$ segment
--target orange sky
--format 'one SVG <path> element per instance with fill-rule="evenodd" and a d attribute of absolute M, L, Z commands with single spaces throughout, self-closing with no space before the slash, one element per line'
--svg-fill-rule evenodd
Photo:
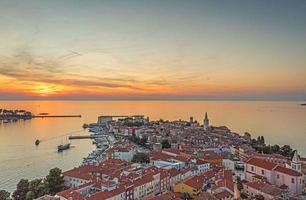
<path fill-rule="evenodd" d="M 50 1 L 30 1 L 17 6 L 12 1 L 0 2 L 0 11 L 4 17 L 0 17 L 0 99 L 57 98 L 74 98 L 78 99 L 138 97 L 153 98 L 209 98 L 300 99 L 306 99 L 306 24 L 303 6 L 287 2 L 277 2 L 277 7 L 267 2 L 241 2 L 237 4 L 200 1 L 177 1 L 176 4 L 157 0 L 152 2 L 132 2 L 128 4 L 117 2 L 78 2 L 74 4 L 63 2 L 61 4 Z"/>

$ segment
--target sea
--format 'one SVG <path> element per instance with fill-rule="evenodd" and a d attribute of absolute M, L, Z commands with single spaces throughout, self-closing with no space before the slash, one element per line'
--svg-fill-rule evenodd
<path fill-rule="evenodd" d="M 254 137 L 264 135 L 266 143 L 283 145 L 288 144 L 299 152 L 302 156 L 306 156 L 306 106 L 300 106 L 304 102 L 286 101 L 0 101 L 0 109 L 21 109 L 29 111 L 35 114 L 42 113 L 48 113 L 51 115 L 81 115 L 81 118 L 39 118 L 11 123 L 0 123 L 0 190 L 3 189 L 13 192 L 20 178 L 32 180 L 32 179 L 45 177 L 51 168 L 58 167 L 65 171 L 80 165 L 82 158 L 88 155 L 95 147 L 90 140 L 85 139 L 81 140 L 72 140 L 70 149 L 61 153 L 57 153 L 57 145 L 64 143 L 69 135 L 75 135 L 88 134 L 88 132 L 81 127 L 85 123 L 92 123 L 97 121 L 97 117 L 101 115 L 128 115 L 141 114 L 149 117 L 150 120 L 166 119 L 171 120 L 188 120 L 192 117 L 202 124 L 205 113 L 207 111 L 211 126 L 221 126 L 225 125 L 233 131 L 242 134 L 247 131 Z M 39 146 L 35 146 L 34 141 L 39 138 L 42 141 Z"/>

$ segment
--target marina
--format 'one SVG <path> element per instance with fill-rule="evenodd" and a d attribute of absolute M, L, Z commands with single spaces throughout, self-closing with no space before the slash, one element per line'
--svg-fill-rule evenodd
<path fill-rule="evenodd" d="M 105 151 L 109 148 L 113 146 L 111 145 L 116 141 L 115 137 L 110 134 L 107 125 L 107 123 L 93 123 L 87 126 L 89 132 L 93 132 L 93 134 L 87 135 L 73 136 L 69 136 L 69 139 L 92 139 L 92 142 L 96 147 L 97 148 L 87 155 L 89 156 L 84 157 L 81 163 L 81 165 L 93 165 L 98 164 L 107 158 L 106 157 Z"/>

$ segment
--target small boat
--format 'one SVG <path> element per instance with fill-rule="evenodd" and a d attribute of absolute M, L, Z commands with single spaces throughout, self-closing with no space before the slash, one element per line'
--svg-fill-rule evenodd
<path fill-rule="evenodd" d="M 58 147 L 58 152 L 60 152 L 66 150 L 70 148 L 70 143 L 66 143 L 68 144 L 64 144 L 58 145 L 57 149 Z"/>
<path fill-rule="evenodd" d="M 49 115 L 49 113 L 46 113 L 42 112 L 44 113 L 40 113 L 37 115 Z"/>
<path fill-rule="evenodd" d="M 40 140 L 38 138 L 35 142 L 35 144 L 37 147 L 40 143 Z"/>

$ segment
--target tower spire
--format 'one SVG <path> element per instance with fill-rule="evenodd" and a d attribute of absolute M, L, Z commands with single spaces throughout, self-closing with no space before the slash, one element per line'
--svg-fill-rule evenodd
<path fill-rule="evenodd" d="M 299 172 L 303 171 L 302 170 L 302 164 L 298 154 L 298 151 L 296 150 L 295 149 L 294 154 L 291 161 L 291 168 Z"/>
<path fill-rule="evenodd" d="M 209 130 L 209 121 L 207 112 L 205 112 L 204 124 L 203 127 L 204 125 L 204 130 L 207 131 Z"/>

